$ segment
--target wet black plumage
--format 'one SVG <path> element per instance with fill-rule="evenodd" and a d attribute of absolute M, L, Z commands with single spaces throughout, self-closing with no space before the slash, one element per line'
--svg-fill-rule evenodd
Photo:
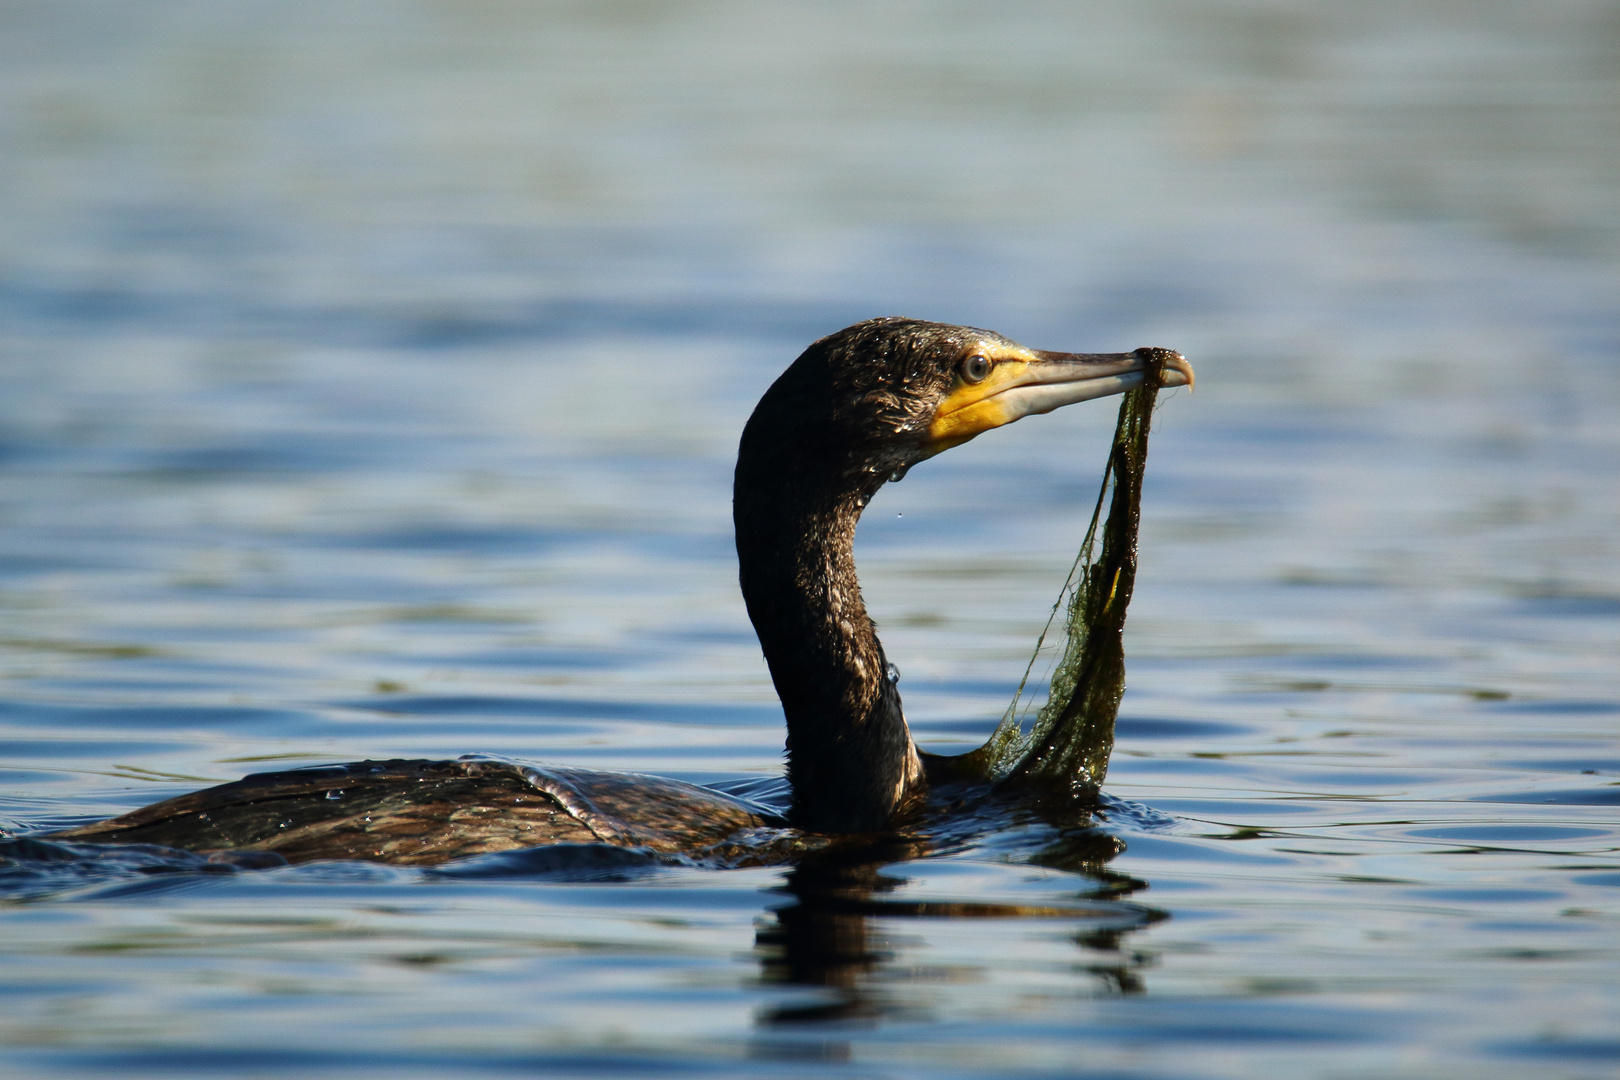
<path fill-rule="evenodd" d="M 861 597 L 853 557 L 854 531 L 864 507 L 884 483 L 937 452 L 1026 414 L 1125 390 L 1144 368 L 1136 354 L 1081 355 L 1032 352 L 990 331 L 901 318 L 865 321 L 815 342 L 770 386 L 742 433 L 734 484 L 734 519 L 742 591 L 785 713 L 791 806 L 785 814 L 718 791 L 660 778 L 486 760 L 365 762 L 257 775 L 50 836 L 54 840 L 157 844 L 202 852 L 274 852 L 296 862 L 329 857 L 418 864 L 547 844 L 611 844 L 667 854 L 745 853 L 750 844 L 781 844 L 780 825 L 819 834 L 880 832 L 924 790 L 927 778 L 902 713 L 899 691 Z M 1176 356 L 1178 377 L 1190 383 L 1192 371 Z"/>

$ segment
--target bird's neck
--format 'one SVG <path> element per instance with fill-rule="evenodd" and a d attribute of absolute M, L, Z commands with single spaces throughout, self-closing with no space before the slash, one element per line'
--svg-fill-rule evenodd
<path fill-rule="evenodd" d="M 866 832 L 884 829 L 922 784 L 922 768 L 902 712 L 898 688 L 888 674 L 888 663 L 864 605 L 855 572 L 853 541 L 860 512 L 881 481 L 868 483 L 870 490 L 837 492 L 819 500 L 793 491 L 797 476 L 748 477 L 746 464 L 740 462 L 734 507 L 742 591 L 786 715 L 788 775 L 793 791 L 792 823 L 819 832 Z"/>

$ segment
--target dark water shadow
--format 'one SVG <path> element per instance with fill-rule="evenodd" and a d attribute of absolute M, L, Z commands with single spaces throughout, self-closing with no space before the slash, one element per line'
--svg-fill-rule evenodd
<path fill-rule="evenodd" d="M 1149 883 L 1108 869 L 1108 863 L 1125 849 L 1120 839 L 1097 828 L 1090 812 L 1072 806 L 1061 810 L 999 807 L 983 807 L 967 819 L 996 819 L 992 834 L 979 833 L 977 840 L 994 842 L 1026 825 L 1041 826 L 1044 846 L 1017 854 L 1016 860 L 1074 874 L 1076 890 L 1047 905 L 905 898 L 905 863 L 922 857 L 940 855 L 953 846 L 973 844 L 972 829 L 960 816 L 953 821 L 956 837 L 898 838 L 815 853 L 795 863 L 776 892 L 788 899 L 756 933 L 755 946 L 763 984 L 812 991 L 758 1011 L 749 1055 L 760 1060 L 851 1060 L 851 1046 L 839 1033 L 888 1021 L 926 1020 L 913 998 L 893 991 L 909 978 L 894 937 L 894 920 L 1026 919 L 1070 922 L 1077 992 L 1101 997 L 1143 994 L 1148 956 L 1129 947 L 1130 938 L 1140 929 L 1169 917 L 1168 913 L 1128 900 Z"/>

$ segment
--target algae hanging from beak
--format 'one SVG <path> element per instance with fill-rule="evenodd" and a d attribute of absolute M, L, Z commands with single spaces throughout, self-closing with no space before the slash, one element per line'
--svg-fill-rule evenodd
<path fill-rule="evenodd" d="M 1141 349 L 1136 352 L 1147 362 L 1142 386 L 1124 394 L 1109 458 L 1090 525 L 1063 590 L 1007 713 L 984 746 L 961 759 L 961 764 L 1005 787 L 1059 789 L 1081 796 L 1095 795 L 1105 776 L 1114 741 L 1115 721 L 1126 684 L 1122 632 L 1135 583 L 1140 502 L 1150 426 L 1163 366 L 1180 358 L 1168 349 Z M 1063 653 L 1052 674 L 1049 697 L 1026 734 L 1019 708 L 1028 679 L 1059 610 L 1067 608 Z M 1102 521 L 1102 505 L 1112 486 L 1106 520 Z"/>

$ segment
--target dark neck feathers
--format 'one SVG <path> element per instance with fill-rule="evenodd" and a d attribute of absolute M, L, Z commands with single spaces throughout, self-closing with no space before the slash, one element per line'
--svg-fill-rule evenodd
<path fill-rule="evenodd" d="M 743 433 L 734 488 L 734 516 L 742 591 L 786 715 L 788 775 L 793 791 L 792 824 L 819 832 L 870 832 L 887 827 L 900 807 L 922 787 L 922 767 L 903 716 L 898 688 L 887 676 L 888 663 L 862 600 L 853 558 L 854 532 L 861 513 L 890 470 L 802 422 L 804 405 L 786 375 L 764 398 Z"/>

